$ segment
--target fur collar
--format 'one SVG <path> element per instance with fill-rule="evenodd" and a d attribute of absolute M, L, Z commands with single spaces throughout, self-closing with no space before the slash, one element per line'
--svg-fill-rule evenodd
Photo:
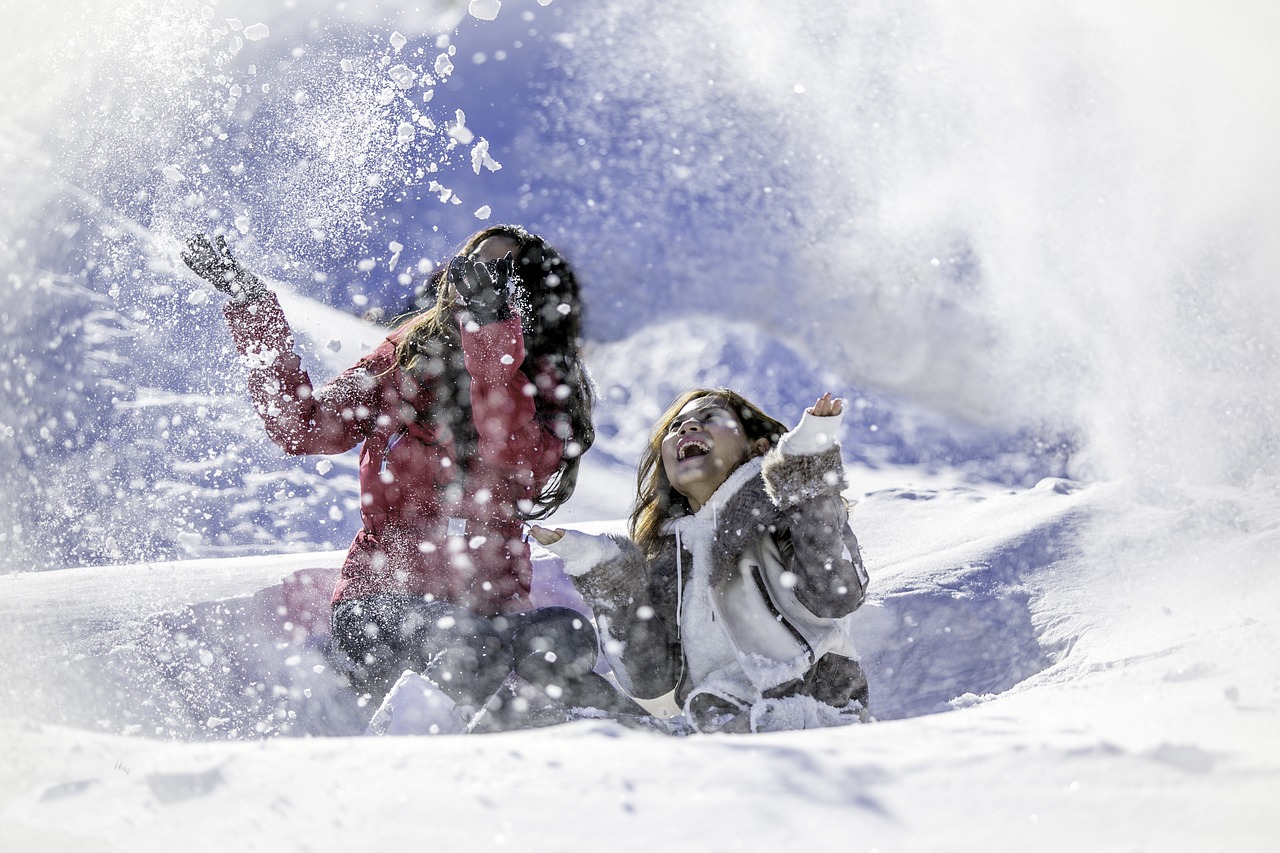
<path fill-rule="evenodd" d="M 694 547 L 694 543 L 704 538 L 714 541 L 715 546 L 709 549 L 711 560 L 709 581 L 713 586 L 730 575 L 747 545 L 761 536 L 776 531 L 782 512 L 767 493 L 761 474 L 763 457 L 754 457 L 736 468 L 710 498 L 695 514 L 671 520 L 663 526 L 664 533 L 673 536 L 678 532 L 685 548 L 695 558 L 701 549 Z"/>

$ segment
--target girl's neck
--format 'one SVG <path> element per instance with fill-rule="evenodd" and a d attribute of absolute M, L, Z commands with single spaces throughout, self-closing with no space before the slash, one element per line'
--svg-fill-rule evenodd
<path fill-rule="evenodd" d="M 692 498 L 687 496 L 692 514 L 696 515 L 709 505 L 725 502 L 735 494 L 744 482 L 748 480 L 758 472 L 762 463 L 761 456 L 749 457 L 732 470 L 711 492 L 703 502 L 697 502 Z"/>

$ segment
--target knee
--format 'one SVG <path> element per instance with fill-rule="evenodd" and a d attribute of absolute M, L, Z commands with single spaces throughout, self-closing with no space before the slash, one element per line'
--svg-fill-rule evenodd
<path fill-rule="evenodd" d="M 416 608 L 408 622 L 412 623 L 411 637 L 427 658 L 440 653 L 457 653 L 463 650 L 482 657 L 501 657 L 504 644 L 500 634 L 489 620 L 477 615 L 462 607 L 442 602 L 431 602 Z"/>
<path fill-rule="evenodd" d="M 513 634 L 512 643 L 517 675 L 537 684 L 551 674 L 578 678 L 593 669 L 598 658 L 598 644 L 595 630 L 584 616 L 569 608 L 548 608 Z"/>
<path fill-rule="evenodd" d="M 398 627 L 399 603 L 373 599 L 341 601 L 335 604 L 331 617 L 331 627 L 335 646 L 350 662 L 352 680 L 359 685 L 371 684 L 390 675 L 399 674 L 393 671 L 402 653 L 402 640 Z"/>

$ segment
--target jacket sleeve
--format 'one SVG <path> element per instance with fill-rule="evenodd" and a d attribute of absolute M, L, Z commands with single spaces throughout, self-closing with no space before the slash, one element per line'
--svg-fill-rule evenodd
<path fill-rule="evenodd" d="M 357 444 L 371 432 L 379 414 L 379 377 L 395 363 L 389 342 L 319 389 L 315 388 L 294 347 L 294 338 L 275 294 L 267 293 L 263 298 L 240 306 L 231 302 L 223 308 L 235 345 L 247 366 L 250 395 L 269 436 L 289 454 L 327 454 L 344 452 Z"/>
<path fill-rule="evenodd" d="M 796 596 L 802 604 L 818 617 L 838 618 L 856 610 L 864 600 L 868 581 L 856 538 L 848 522 L 848 509 L 841 492 L 847 486 L 838 442 L 834 440 L 840 417 L 817 418 L 806 413 L 800 424 L 767 453 L 761 470 L 768 495 L 786 516 L 789 535 L 783 545 L 783 555 L 794 578 Z"/>
<path fill-rule="evenodd" d="M 477 432 L 477 459 L 508 481 L 526 490 L 535 490 L 558 469 L 565 443 L 545 427 L 537 416 L 534 386 L 520 369 L 526 355 L 519 317 L 513 316 L 504 321 L 462 329 L 461 336 L 466 369 L 471 378 L 472 413 Z"/>
<path fill-rule="evenodd" d="M 632 540 L 619 536 L 594 536 L 571 530 L 560 541 L 547 547 L 564 559 L 566 572 L 595 614 L 605 656 L 624 691 L 639 698 L 656 698 L 674 689 L 680 677 L 682 657 L 673 612 L 668 615 L 660 605 L 655 606 L 653 581 L 648 561 Z"/>

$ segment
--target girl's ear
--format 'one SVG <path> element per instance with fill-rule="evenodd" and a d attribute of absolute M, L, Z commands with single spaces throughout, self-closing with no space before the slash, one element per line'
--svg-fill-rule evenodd
<path fill-rule="evenodd" d="M 751 455 L 753 457 L 762 456 L 770 449 L 771 445 L 769 439 L 765 437 L 761 437 L 750 443 Z"/>

